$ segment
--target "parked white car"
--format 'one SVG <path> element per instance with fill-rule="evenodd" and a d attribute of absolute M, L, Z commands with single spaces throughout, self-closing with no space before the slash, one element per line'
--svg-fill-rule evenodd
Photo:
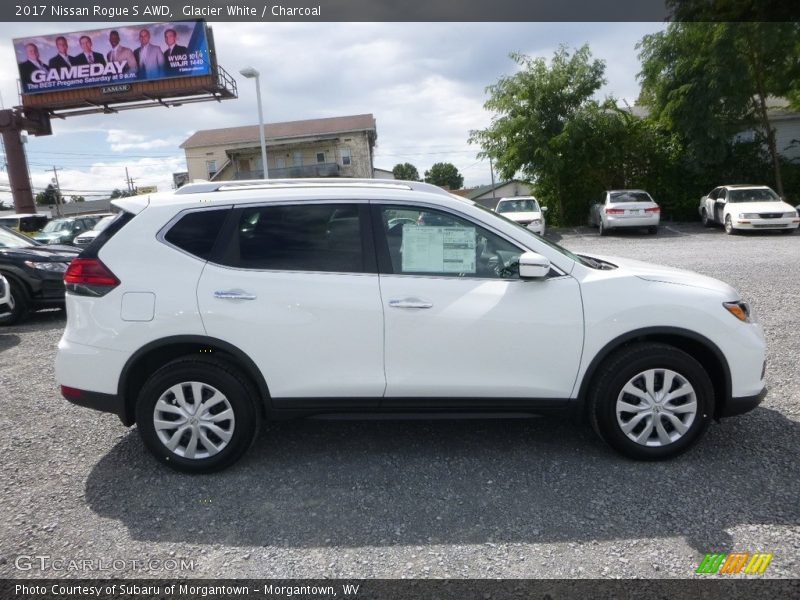
<path fill-rule="evenodd" d="M 800 218 L 796 209 L 784 201 L 768 186 L 742 185 L 725 185 L 714 189 L 707 195 L 702 197 L 698 209 L 704 226 L 722 225 L 728 234 L 733 234 L 740 230 L 758 230 L 765 229 L 780 230 L 784 233 L 791 234 L 800 227 Z"/>
<path fill-rule="evenodd" d="M 764 396 L 765 340 L 746 303 L 731 285 L 694 273 L 625 259 L 575 254 L 464 199 L 429 184 L 403 181 L 309 179 L 190 183 L 172 193 L 117 199 L 122 214 L 70 265 L 66 273 L 67 325 L 59 344 L 55 367 L 62 394 L 76 404 L 114 413 L 128 426 L 135 422 L 145 444 L 157 458 L 176 469 L 203 473 L 230 466 L 251 444 L 262 420 L 324 414 L 413 413 L 561 413 L 585 417 L 608 444 L 629 457 L 651 460 L 673 457 L 696 443 L 712 419 L 739 414 L 755 408 Z"/>
<path fill-rule="evenodd" d="M 647 228 L 649 233 L 656 235 L 660 221 L 660 207 L 645 190 L 611 190 L 603 193 L 599 201 L 590 206 L 589 225 L 598 228 L 599 235 L 604 236 L 610 229 L 631 228 Z"/>
<path fill-rule="evenodd" d="M 116 215 L 111 214 L 104 216 L 96 223 L 92 229 L 75 237 L 73 241 L 73 244 L 79 247 L 83 247 L 87 246 L 112 222 Z"/>
<path fill-rule="evenodd" d="M 495 208 L 495 212 L 519 224 L 527 227 L 532 231 L 540 235 L 544 235 L 546 226 L 545 217 L 546 207 L 541 206 L 533 196 L 521 196 L 519 197 L 501 198 L 498 202 Z"/>

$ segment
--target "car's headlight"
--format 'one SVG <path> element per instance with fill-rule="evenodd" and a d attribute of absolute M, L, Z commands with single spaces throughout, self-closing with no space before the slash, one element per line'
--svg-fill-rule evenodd
<path fill-rule="evenodd" d="M 57 262 L 24 261 L 26 262 L 24 264 L 30 268 L 46 271 L 55 272 L 66 272 L 69 263 Z"/>
<path fill-rule="evenodd" d="M 723 307 L 731 314 L 741 321 L 746 322 L 751 322 L 751 313 L 749 305 L 745 302 L 741 301 L 735 302 L 727 302 L 723 303 Z"/>
<path fill-rule="evenodd" d="M 798 216 L 798 213 L 795 211 L 791 212 L 787 212 L 782 214 L 783 218 L 793 218 Z"/>
<path fill-rule="evenodd" d="M 740 213 L 739 216 L 740 219 L 755 219 L 760 218 L 760 215 L 757 213 Z"/>

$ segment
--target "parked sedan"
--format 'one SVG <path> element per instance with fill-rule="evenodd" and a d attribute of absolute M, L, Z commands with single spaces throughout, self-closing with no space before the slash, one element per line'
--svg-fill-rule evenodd
<path fill-rule="evenodd" d="M 523 197 L 501 198 L 495 208 L 495 212 L 519 224 L 527 227 L 532 231 L 540 235 L 544 235 L 546 226 L 545 221 L 545 213 L 548 207 L 542 207 L 534 197 L 530 196 Z"/>
<path fill-rule="evenodd" d="M 72 260 L 80 252 L 74 247 L 44 245 L 0 225 L 0 274 L 8 281 L 9 295 L 7 314 L 0 316 L 0 326 L 13 324 L 24 318 L 28 311 L 44 308 L 63 307 L 65 290 L 63 280 L 64 273 Z"/>
<path fill-rule="evenodd" d="M 660 207 L 646 191 L 640 190 L 612 190 L 604 192 L 599 200 L 590 207 L 589 225 L 598 228 L 599 235 L 604 236 L 610 229 L 631 228 L 646 228 L 651 235 L 657 233 L 660 220 Z"/>
<path fill-rule="evenodd" d="M 704 226 L 709 227 L 716 224 L 722 225 L 728 235 L 743 230 L 757 230 L 762 229 L 779 230 L 786 234 L 792 234 L 800 225 L 800 216 L 795 208 L 783 201 L 777 193 L 767 186 L 735 184 L 718 187 L 702 198 L 698 209 Z"/>
<path fill-rule="evenodd" d="M 84 247 L 90 244 L 100 233 L 104 229 L 112 222 L 116 215 L 107 215 L 98 221 L 91 230 L 76 236 L 73 241 L 73 244 L 79 247 Z"/>

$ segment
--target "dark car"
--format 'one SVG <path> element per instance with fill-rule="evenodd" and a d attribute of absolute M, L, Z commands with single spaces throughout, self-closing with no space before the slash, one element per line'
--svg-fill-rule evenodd
<path fill-rule="evenodd" d="M 28 311 L 46 308 L 63 307 L 65 289 L 63 281 L 64 272 L 69 264 L 79 253 L 79 249 L 66 246 L 44 245 L 33 240 L 6 227 L 0 226 L 0 274 L 4 276 L 10 288 L 9 306 L 11 311 L 0 317 L 0 326 L 13 324 L 24 318 Z"/>
<path fill-rule="evenodd" d="M 45 225 L 43 229 L 34 235 L 34 239 L 46 244 L 71 244 L 76 236 L 92 229 L 101 217 L 87 217 L 70 217 L 54 219 Z"/>

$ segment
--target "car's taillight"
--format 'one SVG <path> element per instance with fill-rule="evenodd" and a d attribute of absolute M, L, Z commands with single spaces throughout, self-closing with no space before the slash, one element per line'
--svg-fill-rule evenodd
<path fill-rule="evenodd" d="M 658 207 L 646 208 L 645 211 L 647 213 L 660 213 L 660 207 L 656 206 Z"/>
<path fill-rule="evenodd" d="M 624 209 L 620 208 L 605 208 L 605 213 L 608 214 L 624 214 Z"/>
<path fill-rule="evenodd" d="M 97 258 L 84 258 L 78 257 L 71 262 L 64 276 L 64 282 L 68 291 L 79 295 L 98 296 L 103 296 L 119 285 L 121 281 Z"/>

